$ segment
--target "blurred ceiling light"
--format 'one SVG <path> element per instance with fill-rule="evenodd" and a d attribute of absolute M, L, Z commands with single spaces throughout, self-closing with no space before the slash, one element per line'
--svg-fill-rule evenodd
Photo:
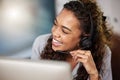
<path fill-rule="evenodd" d="M 4 15 L 5 15 L 7 19 L 12 20 L 18 20 L 21 16 L 22 18 L 22 10 L 18 7 L 10 7 L 7 9 L 6 10 Z"/>
<path fill-rule="evenodd" d="M 12 25 L 14 21 L 14 25 L 16 21 L 18 23 L 23 22 L 23 23 L 30 20 L 32 19 L 30 19 L 32 15 L 31 14 L 29 9 L 28 11 L 25 7 L 29 5 L 23 6 L 15 5 L 11 5 L 9 6 L 5 6 L 3 10 L 3 16 L 2 14 L 4 21 L 5 19 L 5 23 L 6 21 L 10 23 L 12 22 Z"/>
<path fill-rule="evenodd" d="M 33 14 L 32 13 L 32 9 L 31 6 L 31 5 L 33 5 L 35 6 L 33 6 L 32 7 L 37 7 L 36 6 L 35 4 L 31 2 L 30 4 L 30 1 L 27 2 L 27 0 L 16 0 L 18 1 L 14 0 L 11 1 L 7 0 L 3 1 L 5 0 L 3 0 L 2 9 L 2 26 L 5 26 L 1 28 L 3 29 L 2 30 L 5 38 L 6 37 L 13 39 L 12 38 L 12 37 L 16 38 L 30 35 L 29 33 L 31 32 L 32 28 L 31 28 L 34 24 L 35 19 L 35 15 Z"/>

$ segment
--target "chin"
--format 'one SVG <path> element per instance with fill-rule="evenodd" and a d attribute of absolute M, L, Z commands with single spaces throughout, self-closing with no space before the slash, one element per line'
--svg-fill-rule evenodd
<path fill-rule="evenodd" d="M 56 48 L 52 47 L 52 48 L 54 51 L 58 50 L 62 50 L 60 48 Z"/>
<path fill-rule="evenodd" d="M 59 47 L 56 47 L 52 46 L 52 48 L 54 51 L 59 50 L 64 51 L 64 49 Z"/>

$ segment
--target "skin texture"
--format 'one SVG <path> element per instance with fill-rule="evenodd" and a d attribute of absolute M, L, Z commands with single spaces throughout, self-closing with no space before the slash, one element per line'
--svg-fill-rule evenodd
<path fill-rule="evenodd" d="M 78 20 L 76 18 L 72 12 L 65 9 L 61 11 L 61 12 L 56 18 L 54 22 L 54 25 L 52 29 L 53 40 L 52 41 L 52 46 L 53 50 L 60 50 L 64 51 L 67 50 L 71 50 L 79 44 L 81 32 L 80 27 L 79 29 L 80 24 Z M 58 42 L 53 41 L 55 40 Z"/>
<path fill-rule="evenodd" d="M 93 58 L 90 51 L 82 50 L 76 48 L 79 46 L 80 38 L 81 33 L 82 35 L 82 29 L 80 28 L 80 24 L 76 17 L 74 16 L 73 12 L 70 11 L 66 9 L 63 9 L 60 13 L 56 18 L 54 22 L 54 24 L 52 30 L 53 39 L 52 42 L 52 48 L 54 51 L 59 50 L 66 51 L 70 51 L 71 57 L 67 57 L 69 58 L 67 59 L 70 64 L 71 64 L 72 68 L 74 68 L 77 64 L 77 63 L 81 62 L 85 68 L 87 72 L 90 76 L 90 80 L 98 80 L 98 72 L 96 68 L 95 64 L 93 60 Z"/>

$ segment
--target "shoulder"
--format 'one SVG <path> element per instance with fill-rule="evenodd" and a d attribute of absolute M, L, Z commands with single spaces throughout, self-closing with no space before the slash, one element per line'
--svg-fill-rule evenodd
<path fill-rule="evenodd" d="M 110 66 L 111 62 L 111 57 L 112 53 L 110 48 L 108 47 L 110 46 L 105 45 L 105 53 L 103 59 L 103 63 L 104 67 Z"/>
<path fill-rule="evenodd" d="M 39 59 L 40 58 L 40 54 L 44 48 L 46 44 L 48 39 L 51 34 L 49 33 L 50 34 L 46 34 L 38 36 L 35 40 L 32 47 L 32 52 L 31 59 Z"/>
<path fill-rule="evenodd" d="M 112 54 L 110 49 L 106 44 L 105 47 L 105 51 L 106 49 L 105 54 L 103 60 L 102 70 L 103 70 L 102 80 L 112 80 L 112 76 L 111 63 L 111 54 Z M 102 73 L 102 72 L 101 71 L 101 73 Z"/>
<path fill-rule="evenodd" d="M 51 34 L 44 34 L 39 36 L 38 36 L 35 40 L 33 44 L 33 48 L 39 48 L 40 46 L 44 46 L 47 42 L 48 39 Z"/>
<path fill-rule="evenodd" d="M 105 52 L 104 59 L 108 57 L 109 58 L 111 58 L 111 55 L 112 53 L 109 47 L 110 46 L 105 45 Z"/>
<path fill-rule="evenodd" d="M 51 34 L 50 33 L 48 34 L 44 34 L 39 36 L 35 39 L 34 43 L 39 44 L 46 42 Z"/>

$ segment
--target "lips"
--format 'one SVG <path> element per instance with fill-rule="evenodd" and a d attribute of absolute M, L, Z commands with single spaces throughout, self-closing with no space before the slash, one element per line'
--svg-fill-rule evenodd
<path fill-rule="evenodd" d="M 55 39 L 52 40 L 52 45 L 56 46 L 57 47 L 62 45 L 62 42 L 59 41 Z"/>

